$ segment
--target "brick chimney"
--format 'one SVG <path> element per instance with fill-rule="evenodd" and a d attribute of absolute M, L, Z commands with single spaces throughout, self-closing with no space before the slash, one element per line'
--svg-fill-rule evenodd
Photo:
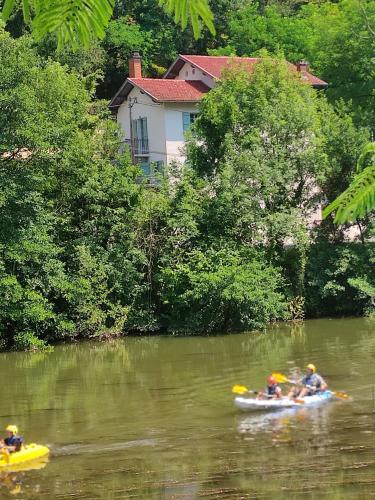
<path fill-rule="evenodd" d="M 305 60 L 300 60 L 296 65 L 298 71 L 302 73 L 305 73 L 309 71 L 309 62 Z"/>
<path fill-rule="evenodd" d="M 142 72 L 141 57 L 139 53 L 140 52 L 133 52 L 131 57 L 129 60 L 129 78 L 142 78 Z"/>

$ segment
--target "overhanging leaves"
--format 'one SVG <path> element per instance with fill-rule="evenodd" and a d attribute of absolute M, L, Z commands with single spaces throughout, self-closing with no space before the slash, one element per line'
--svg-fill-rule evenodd
<path fill-rule="evenodd" d="M 374 156 L 375 152 L 375 143 L 371 142 L 364 146 L 357 162 L 357 174 L 352 182 L 346 190 L 342 193 L 329 205 L 323 210 L 323 218 L 325 218 L 334 211 L 336 211 L 334 222 L 338 224 L 349 222 L 362 217 L 373 210 L 375 207 L 375 166 L 367 166 L 368 157 Z"/>
<path fill-rule="evenodd" d="M 370 155 L 375 154 L 375 143 L 371 142 L 366 145 L 363 149 L 359 157 L 357 164 L 357 172 L 359 172 L 363 170 L 366 166 L 366 160 L 369 154 Z"/>
<path fill-rule="evenodd" d="M 340 224 L 360 218 L 375 208 L 375 166 L 368 166 L 361 171 L 354 179 L 350 185 L 340 196 L 324 209 L 323 216 L 325 219 L 331 212 L 336 211 L 334 222 Z"/>
<path fill-rule="evenodd" d="M 36 38 L 40 39 L 50 32 L 55 32 L 58 39 L 58 43 L 60 47 L 70 42 L 74 50 L 79 42 L 88 47 L 92 35 L 100 39 L 104 37 L 106 28 L 112 15 L 114 0 L 44 0 L 40 4 L 40 11 L 35 17 L 32 24 L 33 32 Z"/>
<path fill-rule="evenodd" d="M 48 33 L 56 33 L 59 48 L 70 43 L 75 50 L 80 44 L 88 48 L 91 37 L 103 38 L 114 8 L 114 0 L 32 0 L 31 5 L 34 16 L 32 23 L 32 32 L 37 39 L 41 39 Z M 206 0 L 159 0 L 159 5 L 165 7 L 168 12 L 174 15 L 175 22 L 180 23 L 183 30 L 186 26 L 189 18 L 192 24 L 194 35 L 197 39 L 200 33 L 200 20 L 207 26 L 211 33 L 215 33 L 213 22 L 213 15 Z M 8 20 L 15 6 L 15 0 L 4 0 L 1 17 L 4 21 Z M 30 23 L 30 0 L 22 0 L 23 15 L 26 23 Z"/>
<path fill-rule="evenodd" d="M 159 6 L 164 7 L 168 13 L 173 14 L 174 12 L 174 18 L 175 22 L 181 24 L 182 29 L 186 28 L 188 19 L 190 18 L 192 25 L 195 38 L 198 38 L 200 34 L 200 18 L 208 28 L 213 35 L 215 32 L 215 28 L 213 22 L 213 15 L 207 2 L 207 0 L 159 0 Z"/>
<path fill-rule="evenodd" d="M 7 21 L 13 9 L 15 2 L 15 0 L 5 0 L 4 4 L 2 9 L 1 16 L 4 21 Z"/>

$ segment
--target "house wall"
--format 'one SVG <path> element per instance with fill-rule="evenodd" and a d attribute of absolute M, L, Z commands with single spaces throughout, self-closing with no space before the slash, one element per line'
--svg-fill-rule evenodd
<path fill-rule="evenodd" d="M 184 152 L 185 141 L 183 127 L 183 112 L 196 113 L 197 111 L 197 105 L 192 103 L 165 103 L 165 122 L 166 138 L 167 164 L 173 161 L 184 162 L 185 160 L 185 150 Z"/>
<path fill-rule="evenodd" d="M 178 75 L 175 79 L 180 80 L 200 80 L 209 87 L 212 88 L 215 86 L 215 82 L 212 77 L 193 65 L 189 63 L 185 63 L 181 69 Z"/>
<path fill-rule="evenodd" d="M 125 141 L 130 140 L 130 122 L 129 99 L 137 99 L 131 110 L 132 120 L 140 118 L 147 118 L 147 122 L 149 146 L 149 155 L 142 155 L 142 158 L 148 158 L 149 162 L 162 161 L 166 164 L 175 161 L 182 162 L 185 160 L 184 149 L 185 142 L 184 137 L 182 112 L 197 112 L 197 106 L 193 103 L 171 103 L 157 104 L 146 94 L 142 93 L 136 86 L 129 94 L 128 99 L 118 108 L 117 120 L 123 131 Z"/>
<path fill-rule="evenodd" d="M 139 118 L 147 118 L 147 123 L 149 147 L 149 155 L 142 155 L 142 158 L 148 158 L 150 162 L 155 161 L 162 161 L 167 162 L 166 138 L 165 121 L 165 111 L 164 104 L 155 103 L 148 95 L 141 92 L 138 88 L 134 87 L 129 94 L 127 100 L 118 108 L 117 121 L 120 125 L 124 133 L 124 140 L 130 140 L 131 136 L 130 131 L 130 117 L 129 102 L 133 102 L 134 97 L 136 101 L 132 107 L 131 112 L 131 117 L 133 121 Z"/>

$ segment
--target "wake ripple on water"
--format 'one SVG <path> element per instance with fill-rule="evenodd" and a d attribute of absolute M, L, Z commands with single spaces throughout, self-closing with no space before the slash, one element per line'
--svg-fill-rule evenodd
<path fill-rule="evenodd" d="M 50 448 L 54 456 L 71 455 L 76 455 L 84 453 L 90 454 L 107 452 L 111 452 L 125 449 L 133 447 L 144 446 L 156 446 L 159 440 L 153 439 L 143 439 L 139 440 L 136 440 L 110 444 L 106 445 L 101 443 L 85 444 L 79 444 L 79 443 L 60 446 L 48 445 Z"/>

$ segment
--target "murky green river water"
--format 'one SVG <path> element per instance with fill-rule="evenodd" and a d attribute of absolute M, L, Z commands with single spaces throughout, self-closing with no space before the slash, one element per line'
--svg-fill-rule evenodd
<path fill-rule="evenodd" d="M 279 326 L 264 334 L 248 333 L 207 338 L 131 338 L 106 344 L 92 343 L 56 347 L 51 354 L 12 353 L 0 355 L 1 387 L 0 424 L 17 423 L 27 441 L 48 444 L 52 450 L 50 461 L 44 468 L 8 474 L 0 471 L 0 497 L 23 499 L 92 499 L 157 498 L 174 499 L 223 498 L 375 498 L 375 324 L 366 319 L 311 320 L 300 326 Z M 234 407 L 231 386 L 237 383 L 256 389 L 263 386 L 265 376 L 274 370 L 289 373 L 314 361 L 333 389 L 345 391 L 354 397 L 351 402 L 336 401 L 317 408 L 302 408 L 270 413 L 242 413 Z"/>

